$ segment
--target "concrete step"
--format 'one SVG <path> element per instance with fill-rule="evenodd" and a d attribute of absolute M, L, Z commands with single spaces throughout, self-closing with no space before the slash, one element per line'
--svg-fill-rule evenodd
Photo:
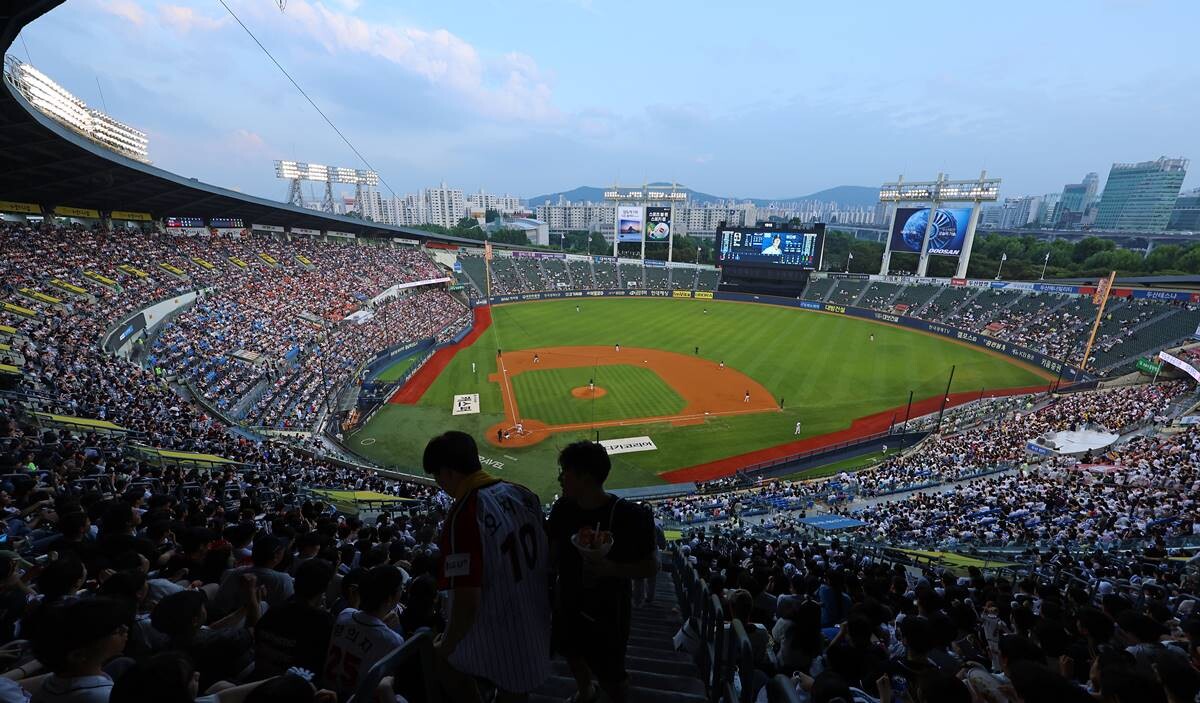
<path fill-rule="evenodd" d="M 664 649 L 661 647 L 645 647 L 629 644 L 626 650 L 627 656 L 634 657 L 649 658 L 663 660 L 670 660 L 684 662 L 692 662 L 691 656 L 685 652 L 676 651 L 673 649 Z"/>
<path fill-rule="evenodd" d="M 694 664 L 689 661 L 631 656 L 626 656 L 626 669 L 664 675 L 677 676 L 699 679 L 700 675 Z M 555 675 L 566 676 L 572 676 L 566 660 L 557 659 L 552 662 L 552 670 Z"/>
<path fill-rule="evenodd" d="M 631 670 L 631 685 L 629 701 L 639 703 L 709 703 L 703 692 L 703 685 L 698 681 L 694 681 L 695 686 L 688 686 L 684 692 L 671 687 L 666 688 L 648 687 L 640 684 Z M 551 701 L 561 703 L 577 692 L 575 680 L 568 676 L 553 675 L 530 698 L 531 702 L 544 703 Z M 602 694 L 599 700 L 608 702 Z M 699 687 L 699 694 L 695 687 Z"/>

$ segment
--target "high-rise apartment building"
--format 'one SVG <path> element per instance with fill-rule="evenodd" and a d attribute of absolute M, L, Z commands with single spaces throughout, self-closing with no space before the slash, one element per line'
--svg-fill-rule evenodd
<path fill-rule="evenodd" d="M 424 194 L 425 205 L 428 215 L 428 219 L 426 223 L 446 227 L 454 227 L 466 212 L 466 202 L 462 190 L 448 188 L 444 182 L 439 187 L 425 189 Z"/>
<path fill-rule="evenodd" d="M 1098 185 L 1098 174 L 1094 172 L 1089 172 L 1080 183 L 1065 185 L 1057 206 L 1052 215 L 1052 224 L 1059 227 L 1072 227 L 1079 226 L 1084 215 L 1095 202 Z"/>
<path fill-rule="evenodd" d="M 1006 197 L 1001 208 L 998 227 L 1002 229 L 1014 229 L 1023 227 L 1036 221 L 1042 199 L 1041 196 Z"/>
<path fill-rule="evenodd" d="M 1114 163 L 1111 169 L 1098 208 L 1095 225 L 1100 230 L 1121 231 L 1158 232 L 1166 229 L 1185 177 L 1188 164 L 1188 159 L 1161 157 L 1157 160 L 1137 163 Z"/>
<path fill-rule="evenodd" d="M 466 208 L 470 211 L 486 212 L 488 210 L 493 210 L 505 215 L 525 211 L 520 198 L 512 195 L 499 195 L 487 193 L 482 190 L 466 196 Z"/>
<path fill-rule="evenodd" d="M 1168 230 L 1200 231 L 1200 187 L 1187 193 L 1181 194 L 1177 200 L 1173 209 L 1167 226 Z"/>

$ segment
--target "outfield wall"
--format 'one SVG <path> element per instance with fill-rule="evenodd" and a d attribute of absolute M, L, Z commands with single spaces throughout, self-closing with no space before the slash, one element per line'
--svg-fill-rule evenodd
<path fill-rule="evenodd" d="M 981 334 L 912 317 L 863 308 L 797 299 L 736 293 L 677 291 L 632 289 L 628 290 L 583 290 L 517 294 L 474 299 L 470 302 L 474 308 L 483 305 L 563 299 L 580 299 L 610 297 L 689 298 L 769 304 L 842 315 L 891 324 L 937 335 L 999 353 L 1019 361 L 1037 366 L 1055 374 L 1060 374 L 1065 381 L 1072 382 L 1092 380 L 1092 376 L 1075 367 L 1030 349 Z"/>

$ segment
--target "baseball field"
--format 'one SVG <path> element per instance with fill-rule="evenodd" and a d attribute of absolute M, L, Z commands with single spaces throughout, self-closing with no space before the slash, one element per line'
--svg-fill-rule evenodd
<path fill-rule="evenodd" d="M 347 438 L 348 446 L 380 464 L 420 473 L 421 452 L 429 438 L 450 428 L 475 435 L 487 468 L 502 477 L 527 484 L 547 500 L 557 492 L 557 452 L 577 439 L 623 440 L 633 451 L 614 453 L 610 487 L 649 485 L 665 481 L 700 480 L 730 473 L 738 466 L 884 430 L 902 420 L 911 389 L 915 415 L 937 409 L 953 365 L 951 403 L 1048 384 L 1049 377 L 1033 367 L 972 346 L 904 328 L 837 315 L 766 305 L 687 299 L 572 299 L 496 306 L 478 311 L 475 332 L 455 350 L 440 352 L 360 430 Z"/>

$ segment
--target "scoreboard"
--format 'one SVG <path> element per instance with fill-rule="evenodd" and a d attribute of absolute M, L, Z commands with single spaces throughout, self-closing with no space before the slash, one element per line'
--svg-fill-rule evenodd
<path fill-rule="evenodd" d="M 202 218 L 196 217 L 165 217 L 164 222 L 166 227 L 173 228 L 179 227 L 186 228 L 202 228 L 205 226 Z"/>
<path fill-rule="evenodd" d="M 240 218 L 214 217 L 209 220 L 209 226 L 216 228 L 235 228 L 240 229 L 244 227 L 243 220 Z"/>
<path fill-rule="evenodd" d="M 820 267 L 823 250 L 825 230 L 824 222 L 808 224 L 773 227 L 766 225 L 751 227 L 720 227 L 717 233 L 718 261 L 723 264 L 733 263 L 814 270 Z"/>

